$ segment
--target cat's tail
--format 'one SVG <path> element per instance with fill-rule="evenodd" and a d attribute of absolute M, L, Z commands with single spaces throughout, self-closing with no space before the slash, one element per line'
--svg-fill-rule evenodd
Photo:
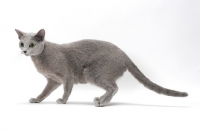
<path fill-rule="evenodd" d="M 151 90 L 157 93 L 162 94 L 169 96 L 180 97 L 185 97 L 189 95 L 185 92 L 181 92 L 177 91 L 164 88 L 156 84 L 151 81 L 146 77 L 145 76 L 137 67 L 129 58 L 129 61 L 127 62 L 127 66 L 129 73 L 130 71 L 132 75 L 141 83 L 146 87 Z"/>

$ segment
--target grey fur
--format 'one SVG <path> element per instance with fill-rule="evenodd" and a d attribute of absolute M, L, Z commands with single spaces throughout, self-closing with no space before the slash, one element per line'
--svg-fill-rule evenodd
<path fill-rule="evenodd" d="M 62 84 L 64 85 L 64 92 L 63 97 L 57 100 L 57 103 L 64 104 L 66 103 L 71 92 L 74 84 L 79 83 L 85 83 L 89 82 L 94 84 L 104 89 L 106 93 L 100 97 L 95 97 L 94 102 L 95 106 L 100 107 L 107 105 L 111 100 L 118 90 L 116 83 L 116 79 L 123 75 L 124 72 L 128 69 L 135 78 L 141 83 L 148 88 L 160 94 L 177 97 L 185 97 L 189 95 L 185 92 L 180 92 L 164 88 L 152 82 L 147 78 L 143 74 L 134 64 L 124 52 L 116 46 L 111 43 L 103 41 L 97 40 L 83 40 L 61 45 L 49 42 L 44 39 L 45 35 L 45 32 L 42 28 L 37 34 L 33 33 L 24 33 L 16 29 L 20 42 L 24 42 L 24 47 L 20 47 L 22 51 L 28 51 L 24 55 L 30 56 L 38 72 L 42 74 L 46 78 L 48 83 L 45 88 L 40 95 L 36 98 L 31 98 L 30 101 L 32 103 L 38 103 L 42 101 L 52 92 Z M 29 43 L 34 43 L 37 45 L 33 48 L 29 48 Z"/>

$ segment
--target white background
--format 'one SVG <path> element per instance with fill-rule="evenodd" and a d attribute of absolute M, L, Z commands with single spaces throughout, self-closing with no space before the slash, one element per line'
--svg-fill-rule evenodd
<path fill-rule="evenodd" d="M 200 80 L 199 82 L 200 73 L 200 1 L 196 0 L 107 0 L 58 0 L 46 1 L 32 0 L 34 1 L 22 0 L 13 1 L 5 0 L 1 0 L 0 3 L 0 60 L 1 62 L 0 67 L 1 71 L 0 76 L 0 132 L 7 132 L 87 132 L 112 132 L 110 131 L 136 132 L 200 132 Z M 36 32 L 43 27 L 46 31 L 46 40 L 60 44 L 74 41 L 82 39 L 96 39 L 108 41 L 113 43 L 125 51 L 128 55 L 144 74 L 154 82 L 160 85 L 171 89 L 189 92 L 188 98 L 175 98 L 157 94 L 145 88 L 134 79 L 130 73 L 126 72 L 123 77 L 119 79 L 117 83 L 120 89 L 110 104 L 106 107 L 100 108 L 94 107 L 92 98 L 103 95 L 104 91 L 94 85 L 86 84 L 75 85 L 67 105 L 56 104 L 55 101 L 62 96 L 63 91 L 62 86 L 58 89 L 47 98 L 41 104 L 31 104 L 27 101 L 32 97 L 36 97 L 43 89 L 46 83 L 45 78 L 37 72 L 32 63 L 30 58 L 20 54 L 17 35 L 14 30 L 15 28 L 27 32 Z"/>

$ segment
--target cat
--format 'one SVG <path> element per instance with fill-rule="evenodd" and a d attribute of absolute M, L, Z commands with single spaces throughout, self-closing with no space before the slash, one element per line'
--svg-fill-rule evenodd
<path fill-rule="evenodd" d="M 66 103 L 71 93 L 74 84 L 79 83 L 85 83 L 89 82 L 98 86 L 104 89 L 106 93 L 100 97 L 94 97 L 94 105 L 97 107 L 102 107 L 107 105 L 118 91 L 118 87 L 116 81 L 127 69 L 136 79 L 146 87 L 151 90 L 155 92 L 169 96 L 180 97 L 185 97 L 189 95 L 185 92 L 181 92 L 164 88 L 152 82 L 147 78 L 144 75 L 124 52 L 119 48 L 112 43 L 98 40 L 93 40 L 87 39 L 61 45 L 49 42 L 45 40 L 45 31 L 43 28 L 36 33 L 26 33 L 19 30 L 15 29 L 16 32 L 20 41 L 19 44 L 22 53 L 27 56 L 30 56 L 38 72 L 42 74 L 47 80 L 47 84 L 41 94 L 35 98 L 32 98 L 28 101 L 31 103 L 38 103 L 42 101 L 49 95 L 57 88 L 63 83 L 64 91 L 64 95 L 55 102 L 62 104 Z"/>

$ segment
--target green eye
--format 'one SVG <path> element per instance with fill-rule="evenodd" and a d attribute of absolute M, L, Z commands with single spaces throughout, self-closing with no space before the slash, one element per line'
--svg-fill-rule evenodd
<path fill-rule="evenodd" d="M 24 47 L 24 43 L 20 42 L 20 47 Z"/>
<path fill-rule="evenodd" d="M 35 46 L 34 42 L 33 44 L 32 42 L 29 46 L 30 48 L 34 48 Z"/>

